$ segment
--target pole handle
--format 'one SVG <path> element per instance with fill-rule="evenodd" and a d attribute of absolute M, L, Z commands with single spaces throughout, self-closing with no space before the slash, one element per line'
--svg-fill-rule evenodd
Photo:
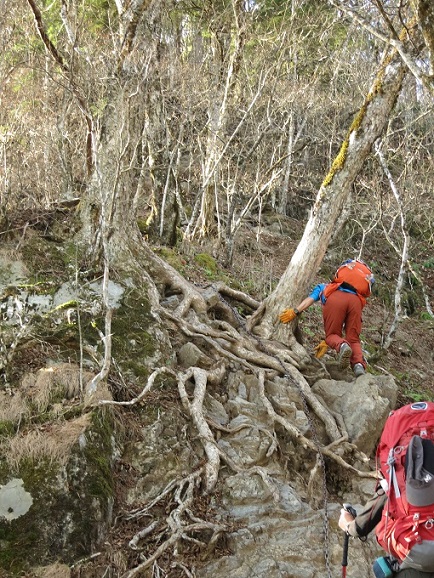
<path fill-rule="evenodd" d="M 349 539 L 349 534 L 346 532 L 345 534 L 343 548 L 342 566 L 343 568 L 347 567 L 348 563 L 348 559 Z"/>
<path fill-rule="evenodd" d="M 346 568 L 348 564 L 348 558 L 349 538 L 350 536 L 348 532 L 345 532 L 344 542 L 343 547 L 343 556 L 342 561 L 343 577 L 345 577 L 346 572 Z M 357 515 L 356 511 L 349 503 L 343 504 L 343 508 L 352 515 L 354 519 Z"/>
<path fill-rule="evenodd" d="M 353 518 L 356 518 L 357 516 L 357 512 L 353 506 L 350 506 L 352 505 L 348 503 L 344 503 L 343 506 L 344 509 L 351 514 Z"/>

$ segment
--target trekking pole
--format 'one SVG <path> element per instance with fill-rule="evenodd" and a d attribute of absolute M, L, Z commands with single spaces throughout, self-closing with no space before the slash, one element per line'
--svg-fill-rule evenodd
<path fill-rule="evenodd" d="M 342 568 L 342 578 L 346 578 L 346 571 L 348 563 L 348 558 L 349 538 L 350 536 L 347 530 L 345 533 L 343 549 Z M 345 503 L 342 508 L 348 512 L 355 518 L 357 514 L 356 510 L 349 504 Z"/>

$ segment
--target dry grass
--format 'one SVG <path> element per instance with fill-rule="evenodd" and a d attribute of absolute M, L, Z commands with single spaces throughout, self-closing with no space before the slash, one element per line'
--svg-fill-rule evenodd
<path fill-rule="evenodd" d="M 31 417 L 31 408 L 36 408 L 37 412 L 43 413 L 50 408 L 52 413 L 60 414 L 64 408 L 64 400 L 71 399 L 81 395 L 81 381 L 84 385 L 91 379 L 92 374 L 86 372 L 80 373 L 79 367 L 67 363 L 41 369 L 34 373 L 28 373 L 23 377 L 20 390 L 12 396 L 0 391 L 0 421 L 11 422 L 15 424 L 26 423 L 27 418 Z M 7 438 L 1 443 L 1 452 L 9 465 L 13 469 L 18 469 L 20 463 L 25 459 L 38 460 L 47 459 L 51 462 L 63 464 L 67 462 L 72 446 L 78 441 L 79 437 L 88 426 L 89 422 L 89 416 L 85 414 L 76 419 L 65 422 L 52 423 L 21 432 L 13 437 Z"/>
<path fill-rule="evenodd" d="M 71 574 L 69 567 L 64 564 L 56 563 L 49 566 L 34 569 L 34 574 L 35 578 L 70 578 Z"/>
<path fill-rule="evenodd" d="M 31 398 L 36 407 L 39 412 L 45 412 L 54 399 L 71 399 L 80 395 L 81 389 L 81 381 L 84 385 L 91 379 L 93 375 L 87 372 L 80 373 L 79 367 L 65 363 L 50 367 L 41 369 L 32 374 L 27 374 L 23 377 L 22 386 L 25 395 Z"/>
<path fill-rule="evenodd" d="M 85 414 L 74 420 L 27 432 L 5 440 L 2 445 L 1 452 L 11 469 L 18 469 L 20 462 L 25 459 L 29 459 L 37 461 L 44 459 L 61 464 L 65 464 L 69 458 L 70 450 L 78 440 L 81 434 L 85 431 L 89 424 L 89 415 Z"/>
<path fill-rule="evenodd" d="M 13 395 L 11 395 L 2 391 L 0 394 L 0 422 L 10 422 L 15 424 L 20 422 L 24 418 L 30 414 L 30 410 L 25 399 L 24 399 L 19 391 Z"/>

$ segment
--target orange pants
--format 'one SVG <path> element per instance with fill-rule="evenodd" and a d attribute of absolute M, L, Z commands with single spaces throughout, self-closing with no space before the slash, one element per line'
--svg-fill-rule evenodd
<path fill-rule="evenodd" d="M 360 335 L 362 328 L 362 303 L 359 297 L 355 294 L 337 290 L 328 297 L 322 309 L 323 314 L 324 328 L 326 336 L 325 340 L 328 346 L 338 352 L 342 343 L 347 342 L 352 349 L 352 355 L 350 359 L 351 366 L 357 363 L 361 363 L 365 368 L 366 364 L 363 357 L 360 339 Z M 343 338 L 343 332 L 345 332 L 345 338 Z"/>

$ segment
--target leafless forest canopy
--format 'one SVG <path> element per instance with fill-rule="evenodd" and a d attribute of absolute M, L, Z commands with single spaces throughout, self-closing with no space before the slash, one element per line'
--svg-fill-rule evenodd
<path fill-rule="evenodd" d="M 98 204 L 110 203 L 112 212 L 128 206 L 129 215 L 151 241 L 174 244 L 184 241 L 211 242 L 221 258 L 230 263 L 238 230 L 249 218 L 257 222 L 267 210 L 305 221 L 318 189 L 340 149 L 356 112 L 362 105 L 385 51 L 421 12 L 424 2 L 411 3 L 362 1 L 351 3 L 351 14 L 336 2 L 298 0 L 253 2 L 232 1 L 112 2 L 103 1 L 5 2 L 1 6 L 1 205 L 2 231 L 21 226 L 55 204 L 80 198 L 82 205 L 91 195 Z M 429 13 L 405 53 L 418 69 L 406 75 L 399 98 L 380 140 L 356 177 L 336 229 L 345 224 L 345 235 L 357 247 L 381 237 L 401 252 L 405 232 L 418 240 L 432 241 L 433 132 Z M 98 190 L 97 200 L 92 182 L 97 171 L 104 171 L 103 188 L 114 187 L 127 171 L 132 174 L 110 202 L 110 190 Z M 100 159 L 106 137 L 118 140 L 108 163 Z M 415 255 L 419 265 L 433 266 L 432 255 Z M 98 218 L 113 218 L 107 209 Z"/>

